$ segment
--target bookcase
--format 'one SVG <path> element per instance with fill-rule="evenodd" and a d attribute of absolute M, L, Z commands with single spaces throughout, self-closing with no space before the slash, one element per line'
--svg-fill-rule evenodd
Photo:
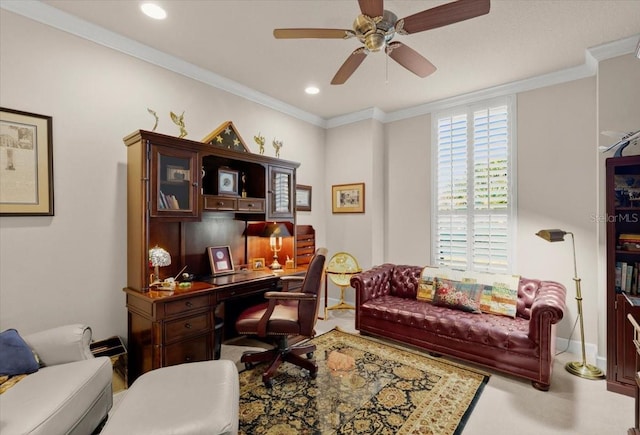
<path fill-rule="evenodd" d="M 606 213 L 604 217 L 606 224 L 607 280 L 606 298 L 607 302 L 607 390 L 632 396 L 635 394 L 636 352 L 633 342 L 633 328 L 627 318 L 628 313 L 640 321 L 640 295 L 638 291 L 638 267 L 640 263 L 640 156 L 627 156 L 606 159 Z"/>

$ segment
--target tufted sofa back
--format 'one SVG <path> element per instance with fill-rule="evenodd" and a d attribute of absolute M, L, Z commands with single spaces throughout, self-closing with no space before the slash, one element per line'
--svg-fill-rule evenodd
<path fill-rule="evenodd" d="M 395 296 L 411 299 L 415 299 L 417 294 L 419 282 L 422 270 L 422 266 L 396 265 L 390 270 L 389 279 L 389 286 L 383 286 L 383 292 Z M 527 319 L 531 319 L 531 308 L 533 301 L 540 286 L 540 280 L 521 277 L 518 290 L 517 316 Z"/>

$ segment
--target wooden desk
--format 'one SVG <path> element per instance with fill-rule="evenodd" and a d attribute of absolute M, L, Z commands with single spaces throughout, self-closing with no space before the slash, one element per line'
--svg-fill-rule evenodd
<path fill-rule="evenodd" d="M 305 274 L 305 269 L 294 269 L 276 273 L 269 271 L 245 271 L 234 274 L 212 278 L 207 282 L 193 282 L 190 288 L 177 287 L 173 290 L 154 290 L 144 293 L 125 287 L 128 316 L 128 379 L 129 385 L 143 373 L 158 368 L 188 362 L 209 360 L 214 358 L 214 333 L 216 308 L 222 303 L 234 301 L 238 310 L 251 303 L 243 304 L 242 299 L 257 298 L 266 291 L 278 290 L 280 276 Z M 227 330 L 234 330 L 233 324 L 237 315 L 233 309 L 231 313 L 225 313 Z"/>

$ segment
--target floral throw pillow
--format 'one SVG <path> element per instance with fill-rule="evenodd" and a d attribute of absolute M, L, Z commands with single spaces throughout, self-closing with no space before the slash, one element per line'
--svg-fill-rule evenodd
<path fill-rule="evenodd" d="M 482 285 L 474 283 L 468 283 L 439 278 L 434 278 L 435 287 L 435 291 L 433 299 L 433 304 L 472 313 L 481 313 L 479 301 L 482 294 Z"/>

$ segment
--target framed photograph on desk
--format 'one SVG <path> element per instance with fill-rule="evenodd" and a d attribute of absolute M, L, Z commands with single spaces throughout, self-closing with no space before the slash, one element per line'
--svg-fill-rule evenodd
<path fill-rule="evenodd" d="M 213 276 L 218 274 L 234 272 L 234 267 L 230 250 L 230 246 L 221 246 L 217 247 L 208 247 L 207 250 L 208 255 Z"/>

